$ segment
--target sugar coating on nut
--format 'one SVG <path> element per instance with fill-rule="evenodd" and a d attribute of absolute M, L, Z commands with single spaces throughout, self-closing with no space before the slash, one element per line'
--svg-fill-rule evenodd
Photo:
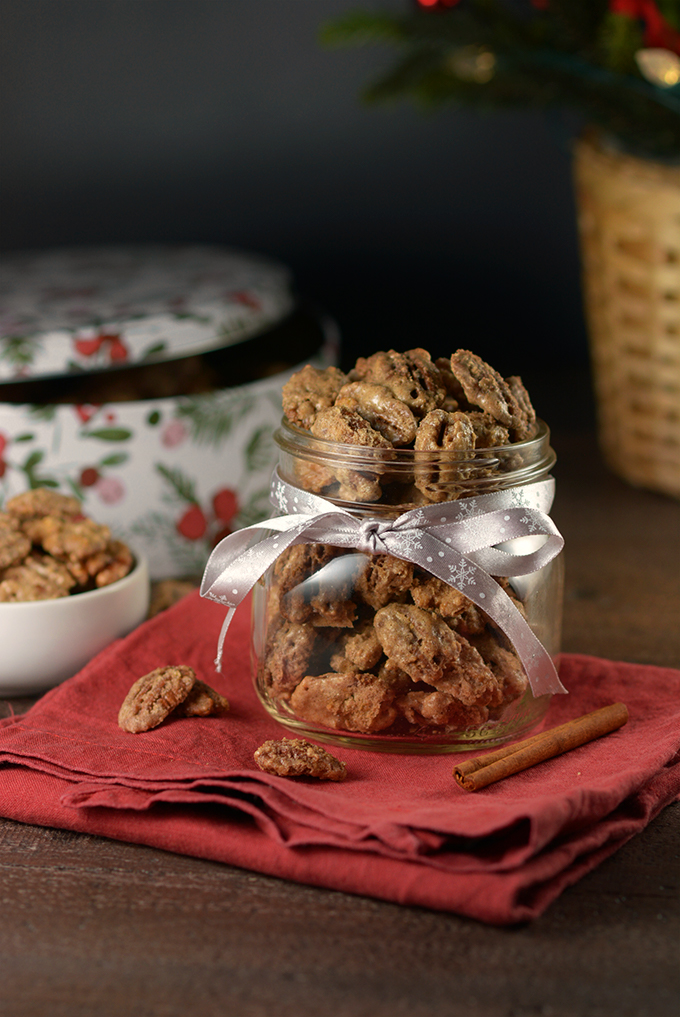
<path fill-rule="evenodd" d="M 153 729 L 163 722 L 188 696 L 196 681 L 195 671 L 191 667 L 184 665 L 158 667 L 135 681 L 131 687 L 119 711 L 118 724 L 124 730 L 130 733 L 140 733 Z"/>
<path fill-rule="evenodd" d="M 376 610 L 389 603 L 405 599 L 413 583 L 414 568 L 412 563 L 387 555 L 377 555 L 369 559 L 356 584 L 357 597 Z"/>
<path fill-rule="evenodd" d="M 356 627 L 352 633 L 344 634 L 339 641 L 338 650 L 331 658 L 331 665 L 334 671 L 338 672 L 347 671 L 355 671 L 370 672 L 379 662 L 382 655 L 382 648 L 372 623 L 367 620 Z"/>
<path fill-rule="evenodd" d="M 282 403 L 284 413 L 291 422 L 305 429 L 310 429 L 319 412 L 332 406 L 341 388 L 347 381 L 346 375 L 333 365 L 323 370 L 307 365 L 289 379 L 283 388 Z"/>
<path fill-rule="evenodd" d="M 401 353 L 391 350 L 374 354 L 366 358 L 358 358 L 354 369 L 350 374 L 350 378 L 382 385 L 390 390 L 396 398 L 405 403 L 416 416 L 420 417 L 441 404 L 446 394 L 446 386 L 438 368 L 432 361 L 429 353 L 423 349 L 417 348 Z"/>
<path fill-rule="evenodd" d="M 18 520 L 6 512 L 0 512 L 0 569 L 20 563 L 29 553 L 31 549 L 31 540 L 20 530 Z"/>
<path fill-rule="evenodd" d="M 176 707 L 175 713 L 181 716 L 190 717 L 203 717 L 215 715 L 221 715 L 229 711 L 230 705 L 227 699 L 201 680 L 196 679 L 186 698 Z"/>
<path fill-rule="evenodd" d="M 394 396 L 390 389 L 382 385 L 365 382 L 352 382 L 345 385 L 337 395 L 335 406 L 343 406 L 357 412 L 377 431 L 395 447 L 410 445 L 415 439 L 417 424 L 413 412 L 404 402 Z"/>
<path fill-rule="evenodd" d="M 111 534 L 108 526 L 95 523 L 92 519 L 68 520 L 48 516 L 26 526 L 34 543 L 42 546 L 45 551 L 55 557 L 76 562 L 103 551 L 107 547 Z"/>
<path fill-rule="evenodd" d="M 290 704 L 295 713 L 304 720 L 331 728 L 366 733 L 379 732 L 391 726 L 398 714 L 394 706 L 395 693 L 389 682 L 375 675 L 355 671 L 323 674 L 318 676 L 306 676 L 296 687 L 290 696 Z"/>
<path fill-rule="evenodd" d="M 8 500 L 4 509 L 10 514 L 21 520 L 33 519 L 48 516 L 64 519 L 81 515 L 82 507 L 78 499 L 74 497 L 63 495 L 48 488 L 36 488 L 17 495 Z"/>
<path fill-rule="evenodd" d="M 391 447 L 391 443 L 380 433 L 359 413 L 345 406 L 336 406 L 324 410 L 318 414 L 311 428 L 311 432 L 315 437 L 339 443 L 355 445 L 366 448 L 382 448 L 387 449 Z"/>
<path fill-rule="evenodd" d="M 342 781 L 347 777 L 346 765 L 323 748 L 301 739 L 291 739 L 283 738 L 279 740 L 269 740 L 262 744 L 254 753 L 255 762 L 262 771 L 284 777 L 313 777 L 321 780 Z"/>
<path fill-rule="evenodd" d="M 84 516 L 79 500 L 45 488 L 27 491 L 8 500 L 5 512 L 0 512 L 0 601 L 26 601 L 52 599 L 109 585 L 128 575 L 133 565 L 133 555 L 125 543 L 112 537 L 109 527 Z"/>
<path fill-rule="evenodd" d="M 377 611 L 374 622 L 377 635 L 387 656 L 415 682 L 424 682 L 452 695 L 465 705 L 487 705 L 495 700 L 500 702 L 499 682 L 478 653 L 466 639 L 451 629 L 438 614 L 411 605 L 391 604 Z"/>
<path fill-rule="evenodd" d="M 0 602 L 25 602 L 63 598 L 68 596 L 76 581 L 65 565 L 48 555 L 41 555 L 36 553 L 28 556 L 21 564 L 7 568 L 2 574 L 0 582 Z"/>
<path fill-rule="evenodd" d="M 310 626 L 294 622 L 278 617 L 272 623 L 268 632 L 264 657 L 263 674 L 265 686 L 275 698 L 287 699 L 294 688 L 309 671 L 317 638 L 315 630 Z"/>

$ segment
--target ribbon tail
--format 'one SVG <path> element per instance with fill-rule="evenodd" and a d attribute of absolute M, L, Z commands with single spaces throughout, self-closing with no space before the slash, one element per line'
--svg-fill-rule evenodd
<path fill-rule="evenodd" d="M 229 627 L 236 611 L 236 607 L 230 607 L 223 622 L 219 636 L 216 657 L 214 662 L 217 673 L 222 673 L 222 663 L 224 644 Z"/>

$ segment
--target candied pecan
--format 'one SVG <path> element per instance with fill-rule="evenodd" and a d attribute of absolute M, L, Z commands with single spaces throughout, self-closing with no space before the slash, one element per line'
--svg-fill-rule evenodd
<path fill-rule="evenodd" d="M 110 530 L 108 526 L 96 523 L 92 520 L 87 518 L 76 520 L 47 516 L 33 522 L 24 524 L 24 528 L 35 544 L 41 545 L 46 552 L 61 560 L 78 562 L 105 550 L 110 539 Z"/>
<path fill-rule="evenodd" d="M 197 678 L 195 683 L 184 700 L 175 709 L 175 714 L 186 717 L 203 717 L 213 715 L 220 715 L 229 711 L 230 707 L 228 700 L 207 684 Z"/>
<path fill-rule="evenodd" d="M 7 568 L 2 575 L 0 583 L 0 602 L 30 601 L 56 599 L 67 596 L 75 584 L 75 580 L 66 566 L 61 562 L 48 555 L 41 555 L 36 553 L 28 556 L 21 564 Z"/>
<path fill-rule="evenodd" d="M 291 621 L 300 623 L 307 622 L 315 626 L 347 628 L 352 626 L 356 615 L 356 605 L 351 598 L 354 582 L 359 568 L 363 563 L 363 558 L 357 555 L 339 555 L 339 550 L 326 545 L 296 545 L 289 550 L 287 559 L 280 571 L 279 608 L 282 615 Z"/>
<path fill-rule="evenodd" d="M 432 361 L 428 352 L 421 348 L 417 348 L 400 353 L 393 350 L 376 353 L 367 358 L 358 358 L 354 369 L 350 374 L 350 379 L 369 382 L 385 386 L 400 400 L 408 406 L 418 418 L 430 410 L 441 405 L 447 392 L 445 383 L 438 368 Z"/>
<path fill-rule="evenodd" d="M 120 727 L 130 733 L 139 733 L 147 731 L 159 725 L 186 699 L 195 683 L 196 677 L 194 670 L 190 667 L 185 665 L 172 666 L 168 665 L 156 669 L 138 679 L 131 687 L 120 709 L 118 721 Z"/>
<path fill-rule="evenodd" d="M 448 692 L 467 706 L 498 706 L 502 701 L 501 682 L 494 673 L 485 663 L 480 654 L 465 637 L 456 633 L 459 648 L 457 657 L 450 661 L 444 679 L 433 684 L 440 691 Z"/>
<path fill-rule="evenodd" d="M 420 421 L 415 439 L 414 448 L 425 451 L 449 451 L 464 452 L 473 450 L 475 446 L 475 433 L 467 414 L 459 411 L 449 412 L 442 409 L 433 409 Z"/>
<path fill-rule="evenodd" d="M 528 684 L 527 676 L 515 651 L 502 645 L 498 635 L 493 631 L 486 630 L 483 634 L 470 637 L 470 642 L 479 653 L 484 661 L 501 683 L 503 705 L 520 698 L 525 692 Z"/>
<path fill-rule="evenodd" d="M 375 473 L 350 470 L 337 470 L 337 477 L 339 485 L 333 496 L 339 501 L 366 503 L 376 502 L 380 500 L 383 491 Z"/>
<path fill-rule="evenodd" d="M 532 437 L 535 432 L 536 414 L 528 393 L 519 376 L 510 376 L 504 380 L 516 402 L 518 409 L 515 413 L 512 431 L 512 437 L 514 441 L 520 441 Z"/>
<path fill-rule="evenodd" d="M 284 777 L 313 777 L 321 780 L 342 781 L 347 777 L 346 765 L 321 747 L 301 739 L 290 739 L 284 738 L 279 740 L 268 740 L 254 752 L 254 758 L 259 768 L 265 772 Z"/>
<path fill-rule="evenodd" d="M 105 549 L 84 559 L 82 564 L 87 575 L 94 578 L 95 585 L 100 588 L 117 581 L 127 575 L 130 571 L 134 560 L 131 551 L 121 540 L 109 540 Z"/>
<path fill-rule="evenodd" d="M 293 423 L 309 431 L 319 412 L 332 406 L 338 393 L 347 380 L 347 376 L 337 368 L 332 366 L 322 370 L 309 365 L 297 371 L 283 387 L 282 402 L 284 415 Z"/>
<path fill-rule="evenodd" d="M 23 568 L 21 572 L 2 576 L 7 582 L 0 596 L 6 600 L 51 599 L 65 595 L 64 591 L 81 592 L 76 586 L 88 589 L 113 583 L 128 573 L 133 563 L 132 553 L 123 542 L 110 539 L 110 529 L 82 515 L 80 503 L 77 499 L 62 495 L 46 488 L 39 488 L 16 496 L 7 503 L 8 513 L 0 513 L 0 568 L 11 566 Z M 36 554 L 30 554 L 33 544 Z"/>
<path fill-rule="evenodd" d="M 373 624 L 369 621 L 365 621 L 356 626 L 352 634 L 343 634 L 339 642 L 340 650 L 331 657 L 331 666 L 336 671 L 347 671 L 351 670 L 364 672 L 371 671 L 378 663 L 382 655 L 382 647 L 377 637 Z"/>
<path fill-rule="evenodd" d="M 413 442 L 416 434 L 416 420 L 412 412 L 404 402 L 394 396 L 390 389 L 382 385 L 368 382 L 350 382 L 342 387 L 337 397 L 335 405 L 342 406 L 357 412 L 376 430 L 394 446 L 407 446 Z"/>
<path fill-rule="evenodd" d="M 455 377 L 451 369 L 451 365 L 450 358 L 442 357 L 438 357 L 434 362 L 440 372 L 446 391 L 446 395 L 441 405 L 441 408 L 452 412 L 460 409 L 466 410 L 471 408 L 466 398 L 462 387 L 460 383 Z"/>
<path fill-rule="evenodd" d="M 419 424 L 414 446 L 417 451 L 442 454 L 417 457 L 414 473 L 414 485 L 433 503 L 454 499 L 460 491 L 456 483 L 468 479 L 473 468 L 472 455 L 475 445 L 475 434 L 467 414 L 459 411 L 451 412 L 441 409 L 434 409 L 427 414 Z"/>
<path fill-rule="evenodd" d="M 414 603 L 420 608 L 435 611 L 445 619 L 449 626 L 464 636 L 484 632 L 488 617 L 467 597 L 458 590 L 438 578 L 431 576 L 426 578 L 417 578 L 411 591 Z"/>
<path fill-rule="evenodd" d="M 462 613 L 467 607 L 471 603 L 467 597 L 458 590 L 436 577 L 418 573 L 411 589 L 411 595 L 414 602 L 419 608 L 437 612 L 448 621 Z"/>
<path fill-rule="evenodd" d="M 413 566 L 410 562 L 388 555 L 375 555 L 370 558 L 356 582 L 355 592 L 363 601 L 375 610 L 391 602 L 405 599 L 413 580 Z"/>
<path fill-rule="evenodd" d="M 262 669 L 265 686 L 269 689 L 275 698 L 286 699 L 297 684 L 309 671 L 316 643 L 316 635 L 313 627 L 303 624 L 294 623 L 278 617 L 271 625 L 266 644 Z"/>
<path fill-rule="evenodd" d="M 292 545 L 279 556 L 274 565 L 274 576 L 280 587 L 281 594 L 285 594 L 308 578 L 316 571 L 322 567 L 338 554 L 339 550 L 330 545 L 318 543 Z"/>
<path fill-rule="evenodd" d="M 497 422 L 490 414 L 479 411 L 471 411 L 467 415 L 475 436 L 475 448 L 479 449 L 494 448 L 506 445 L 511 441 L 508 429 Z"/>
<path fill-rule="evenodd" d="M 300 487 L 312 493 L 321 493 L 336 500 L 356 502 L 368 502 L 380 500 L 381 495 L 381 486 L 375 473 L 346 469 L 338 469 L 336 473 L 322 464 L 309 463 L 299 460 L 294 463 L 295 477 Z"/>
<path fill-rule="evenodd" d="M 489 617 L 472 602 L 468 600 L 468 602 L 460 613 L 448 622 L 459 634 L 467 637 L 476 634 L 482 633 L 485 629 Z"/>
<path fill-rule="evenodd" d="M 414 725 L 433 725 L 439 727 L 445 727 L 449 730 L 464 730 L 470 727 L 478 726 L 488 720 L 489 712 L 488 707 L 475 705 L 464 705 L 457 699 L 448 693 L 437 691 L 423 691 L 417 690 L 408 692 L 397 700 L 396 705 L 410 723 Z"/>
<path fill-rule="evenodd" d="M 82 514 L 82 509 L 80 501 L 74 497 L 64 495 L 47 488 L 38 488 L 26 491 L 9 499 L 5 506 L 5 510 L 11 515 L 21 520 L 33 519 L 45 516 L 50 516 L 63 519 L 76 517 Z"/>
<path fill-rule="evenodd" d="M 297 459 L 294 463 L 295 478 L 298 486 L 307 491 L 313 493 L 325 492 L 337 482 L 335 475 L 331 470 L 320 464 Z"/>
<path fill-rule="evenodd" d="M 318 414 L 311 428 L 314 437 L 340 443 L 353 445 L 369 450 L 392 450 L 392 445 L 357 412 L 341 406 L 334 406 Z M 378 458 L 375 462 L 375 469 L 372 458 L 365 468 L 359 469 L 337 468 L 334 473 L 340 486 L 336 496 L 340 500 L 358 501 L 362 502 L 377 501 L 380 497 L 381 489 L 378 477 L 382 469 Z"/>
<path fill-rule="evenodd" d="M 334 406 L 319 413 L 310 430 L 315 437 L 341 443 L 355 445 L 367 448 L 392 448 L 391 443 L 369 424 L 367 420 L 357 412 L 345 406 Z"/>
<path fill-rule="evenodd" d="M 432 685 L 443 678 L 451 661 L 458 655 L 457 638 L 442 618 L 435 613 L 408 604 L 390 603 L 376 611 L 374 626 L 384 652 L 391 662 L 407 673 L 413 681 L 425 681 Z"/>
<path fill-rule="evenodd" d="M 372 674 L 354 671 L 341 673 L 328 673 L 317 676 L 307 676 L 297 685 L 290 698 L 290 706 L 301 719 L 331 728 L 367 733 L 372 733 L 384 730 L 392 724 L 397 714 L 393 704 L 395 696 L 394 690 L 387 682 Z"/>
<path fill-rule="evenodd" d="M 510 430 L 511 436 L 517 431 L 521 431 L 527 426 L 526 415 L 512 390 L 497 371 L 472 352 L 465 350 L 459 350 L 451 356 L 452 371 L 460 382 L 470 403 L 488 413 L 502 425 Z"/>
<path fill-rule="evenodd" d="M 412 690 L 416 687 L 415 683 L 411 680 L 410 676 L 393 661 L 385 657 L 377 672 L 379 677 L 387 683 L 393 690 L 396 696 L 401 696 Z"/>
<path fill-rule="evenodd" d="M 31 549 L 31 541 L 19 528 L 19 523 L 16 518 L 4 512 L 0 512 L 0 570 L 19 563 L 28 555 Z"/>
<path fill-rule="evenodd" d="M 500 699 L 498 682 L 479 654 L 464 637 L 453 631 L 437 613 L 406 604 L 390 604 L 376 612 L 374 625 L 385 654 L 415 682 L 423 681 L 444 692 L 448 692 L 466 705 L 487 705 Z"/>

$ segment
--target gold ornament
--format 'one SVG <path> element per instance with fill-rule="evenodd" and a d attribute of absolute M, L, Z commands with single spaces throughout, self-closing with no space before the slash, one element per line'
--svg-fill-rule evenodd
<path fill-rule="evenodd" d="M 680 57 L 672 51 L 661 48 L 648 48 L 639 50 L 635 53 L 635 58 L 641 73 L 649 81 L 660 88 L 672 88 L 680 82 Z"/>
<path fill-rule="evenodd" d="M 447 66 L 450 72 L 462 80 L 482 84 L 488 82 L 494 75 L 496 63 L 495 55 L 491 51 L 479 46 L 469 45 L 455 50 L 447 59 Z"/>

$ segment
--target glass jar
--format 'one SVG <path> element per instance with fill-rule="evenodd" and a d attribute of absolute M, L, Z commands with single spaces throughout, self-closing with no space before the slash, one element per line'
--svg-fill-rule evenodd
<path fill-rule="evenodd" d="M 466 520 L 494 519 L 490 562 L 516 555 L 538 555 L 547 538 L 536 526 L 536 492 L 541 491 L 546 512 L 552 499 L 550 471 L 555 461 L 547 426 L 539 420 L 534 438 L 509 445 L 466 452 L 368 448 L 319 439 L 285 421 L 275 436 L 280 450 L 277 484 L 283 492 L 280 510 L 321 514 L 335 521 L 336 536 L 319 540 L 323 527 L 309 530 L 308 542 L 289 545 L 254 587 L 252 655 L 256 691 L 267 712 L 297 735 L 361 748 L 403 752 L 451 752 L 496 745 L 525 734 L 543 720 L 551 695 L 532 693 L 525 665 L 531 651 L 519 652 L 507 634 L 509 615 L 531 639 L 537 638 L 549 663 L 559 652 L 562 605 L 562 556 L 555 551 L 544 564 L 513 575 L 474 572 L 479 553 L 460 558 L 450 534 L 461 533 Z M 398 553 L 390 553 L 380 534 L 397 540 Z M 422 537 L 421 525 L 434 527 L 432 540 Z M 503 519 L 516 526 L 505 541 Z"/>

